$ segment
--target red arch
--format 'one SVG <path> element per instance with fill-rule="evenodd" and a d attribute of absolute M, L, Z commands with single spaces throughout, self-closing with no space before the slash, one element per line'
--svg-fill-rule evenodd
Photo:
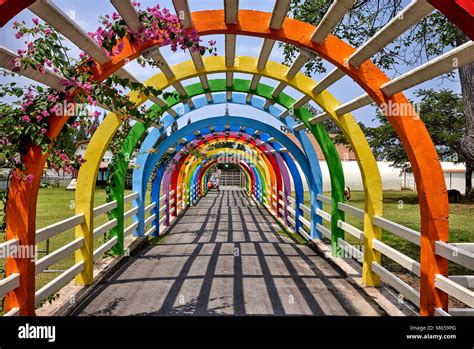
<path fill-rule="evenodd" d="M 276 160 L 272 154 L 265 153 L 264 146 L 257 144 L 253 139 L 249 143 L 254 147 L 260 150 L 262 154 L 271 164 L 273 170 L 275 174 L 277 193 L 281 191 L 283 186 L 282 183 L 282 177 L 280 169 Z M 179 163 L 174 166 L 170 182 L 170 191 L 174 191 L 174 193 L 170 199 L 170 200 L 174 199 L 173 207 L 175 208 L 173 215 L 176 211 L 177 199 L 177 180 L 183 164 L 191 154 L 187 154 L 180 159 Z M 217 138 L 220 139 L 239 139 L 246 142 L 249 140 L 241 136 L 230 135 L 228 136 L 222 135 L 218 135 Z M 193 148 L 198 148 L 204 144 L 204 140 L 199 140 L 193 144 Z M 277 208 L 277 214 L 279 218 L 282 215 L 278 208 L 281 208 L 281 204 L 276 200 Z M 216 138 L 213 134 L 203 136 L 204 139 Z M 271 203 L 275 200 L 271 197 Z"/>
<path fill-rule="evenodd" d="M 253 194 L 255 194 L 254 189 L 255 177 L 253 171 L 247 166 L 249 165 L 242 161 L 237 162 L 235 159 L 231 158 L 225 158 L 224 161 L 228 161 L 228 162 L 237 164 L 238 165 L 244 169 L 249 175 L 251 179 L 250 187 L 252 191 Z M 200 192 L 201 196 L 202 194 L 201 190 L 203 177 L 205 173 L 210 167 L 216 163 L 217 163 L 217 160 L 212 160 L 205 164 L 200 170 L 198 177 L 198 181 L 197 181 Z"/>

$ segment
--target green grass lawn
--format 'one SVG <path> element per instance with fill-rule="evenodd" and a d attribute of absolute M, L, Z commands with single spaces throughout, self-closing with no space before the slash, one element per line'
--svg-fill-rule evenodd
<path fill-rule="evenodd" d="M 63 187 L 54 187 L 50 188 L 41 188 L 39 192 L 37 207 L 37 229 L 50 225 L 75 215 L 75 191 L 68 191 Z M 74 253 L 48 268 L 49 271 L 37 275 L 36 280 L 36 289 L 40 288 L 53 279 L 62 271 L 70 267 L 74 264 Z M 49 251 L 52 252 L 70 242 L 74 240 L 74 229 L 71 229 L 55 236 L 49 240 Z M 104 189 L 96 189 L 94 197 L 94 208 L 106 202 L 106 194 Z M 107 213 L 94 218 L 94 229 L 109 220 Z M 41 258 L 45 255 L 46 241 L 39 243 L 38 250 L 39 252 L 37 258 Z M 99 246 L 104 240 L 100 238 L 95 241 L 95 248 Z M 131 208 L 131 202 L 125 203 L 125 212 Z M 132 221 L 131 217 L 125 223 L 125 227 L 129 225 Z M 5 236 L 1 234 L 0 238 L 2 242 Z M 126 190 L 125 195 L 129 194 L 131 190 Z"/>
<path fill-rule="evenodd" d="M 420 217 L 417 193 L 413 191 L 384 191 L 383 198 L 383 217 L 392 221 L 413 229 L 420 232 Z M 449 223 L 449 242 L 474 242 L 474 203 L 470 202 L 465 203 L 449 204 L 450 208 Z M 382 237 L 382 241 L 402 252 L 414 259 L 419 261 L 419 247 L 387 231 L 383 230 Z M 352 197 L 348 204 L 363 209 L 364 205 L 364 192 L 352 192 Z M 454 263 L 450 263 L 449 268 L 449 273 L 453 275 L 460 274 L 471 274 L 473 272 Z M 362 230 L 363 226 L 361 219 L 346 213 L 345 218 L 346 222 Z M 383 256 L 383 265 L 388 266 L 390 270 L 401 272 L 406 270 L 389 259 Z M 347 241 L 353 244 L 360 244 L 357 240 L 350 235 L 346 234 Z M 305 193 L 305 204 L 308 205 L 310 200 L 309 193 Z M 323 205 L 323 210 L 329 212 L 329 205 Z M 324 226 L 329 227 L 329 223 L 324 221 Z M 330 193 L 324 193 L 325 196 L 330 196 Z"/>

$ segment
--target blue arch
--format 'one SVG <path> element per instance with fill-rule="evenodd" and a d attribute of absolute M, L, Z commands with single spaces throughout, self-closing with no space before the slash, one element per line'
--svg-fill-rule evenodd
<path fill-rule="evenodd" d="M 292 128 L 298 124 L 291 116 L 287 116 L 283 119 L 278 116 L 281 115 L 282 109 L 272 105 L 267 109 L 264 108 L 265 102 L 262 98 L 252 98 L 249 104 L 246 100 L 246 94 L 237 92 L 233 92 L 229 101 L 224 93 L 213 93 L 213 100 L 212 104 L 216 104 L 231 103 L 249 105 L 255 108 L 263 111 L 274 117 L 285 124 L 291 133 L 293 133 L 302 146 L 303 150 L 309 161 L 311 168 L 315 167 L 315 173 L 322 177 L 319 161 L 316 153 L 305 131 L 301 131 L 295 132 Z M 193 98 L 194 107 L 192 110 L 186 103 L 182 106 L 177 119 L 167 113 L 162 116 L 161 120 L 163 124 L 163 129 L 167 129 L 178 119 L 193 110 L 204 107 L 209 106 L 209 103 L 205 97 Z M 143 154 L 136 159 L 137 166 L 144 166 L 148 158 L 147 150 L 151 148 L 155 147 L 157 141 L 164 130 L 153 128 L 142 143 L 139 153 Z M 311 220 L 314 224 L 321 223 L 321 218 L 312 211 L 310 216 L 315 217 Z M 315 202 L 318 207 L 322 209 L 322 203 L 315 197 L 313 198 L 310 190 L 311 203 Z M 320 233 L 311 227 L 311 237 L 320 237 Z M 139 219 L 138 224 L 139 232 L 144 230 Z M 136 203 L 139 207 L 143 204 L 139 198 Z M 300 214 L 302 214 L 298 204 L 296 208 Z M 135 170 L 133 175 L 135 176 Z M 300 224 L 299 220 L 297 223 Z"/>
<path fill-rule="evenodd" d="M 146 192 L 146 186 L 154 166 L 164 154 L 165 152 L 182 138 L 190 133 L 212 126 L 229 124 L 254 128 L 262 131 L 272 136 L 285 146 L 298 162 L 308 182 L 312 199 L 318 194 L 322 193 L 322 178 L 319 166 L 316 169 L 311 167 L 309 161 L 299 148 L 287 137 L 280 131 L 267 124 L 252 119 L 236 116 L 220 116 L 197 121 L 180 129 L 167 138 L 160 144 L 156 153 L 148 154 L 148 156 L 142 155 L 139 156 L 136 163 L 140 165 L 134 172 L 133 184 L 134 190 L 139 193 L 139 198 L 137 201 L 139 207 L 136 219 L 143 222 L 144 215 L 143 206 L 143 199 Z M 311 216 L 316 218 L 314 203 L 320 207 L 320 203 L 315 200 L 311 200 Z M 321 237 L 315 228 L 317 222 L 313 219 L 314 223 L 311 228 L 311 234 L 315 237 Z M 143 235 L 143 227 L 139 225 L 137 235 Z M 164 129 L 156 129 L 160 135 Z M 313 172 L 319 169 L 319 171 L 313 174 Z M 147 136 L 147 140 L 152 141 Z"/>

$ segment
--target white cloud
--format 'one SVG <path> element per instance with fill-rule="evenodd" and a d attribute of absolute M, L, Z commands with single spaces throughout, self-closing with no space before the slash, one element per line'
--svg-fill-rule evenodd
<path fill-rule="evenodd" d="M 88 24 L 87 22 L 83 20 L 78 18 L 76 11 L 71 9 L 72 10 L 68 10 L 67 13 L 68 17 L 83 29 L 83 30 L 87 31 Z"/>

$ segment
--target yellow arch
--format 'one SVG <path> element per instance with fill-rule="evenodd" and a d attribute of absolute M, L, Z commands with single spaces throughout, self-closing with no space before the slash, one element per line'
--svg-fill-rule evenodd
<path fill-rule="evenodd" d="M 312 92 L 317 82 L 299 72 L 291 79 L 285 78 L 289 67 L 275 62 L 269 61 L 263 70 L 257 70 L 257 58 L 249 57 L 237 57 L 234 66 L 228 67 L 225 63 L 225 56 L 203 57 L 204 68 L 198 71 L 191 60 L 172 67 L 175 77 L 169 80 L 162 72 L 147 80 L 145 84 L 163 90 L 177 82 L 205 74 L 228 72 L 238 72 L 259 75 L 286 83 L 312 99 L 324 110 L 338 126 L 349 141 L 357 159 L 364 185 L 365 196 L 364 219 L 364 246 L 365 250 L 362 276 L 366 285 L 378 285 L 380 281 L 378 276 L 369 269 L 372 261 L 380 262 L 380 254 L 372 249 L 372 238 L 381 239 L 381 229 L 372 224 L 373 215 L 382 215 L 382 184 L 376 161 L 362 131 L 353 117 L 350 113 L 338 116 L 334 110 L 340 105 L 337 99 L 326 90 L 318 94 Z M 83 189 L 76 191 L 76 212 L 85 214 L 85 221 L 81 226 L 76 228 L 76 237 L 84 237 L 85 243 L 83 248 L 76 253 L 76 259 L 85 262 L 85 269 L 75 280 L 80 284 L 88 284 L 92 282 L 92 261 L 90 257 L 92 253 L 93 209 L 93 193 L 99 165 L 110 141 L 115 133 L 122 123 L 122 117 L 110 112 L 95 132 L 83 157 L 87 160 L 82 166 L 79 173 L 77 187 Z M 130 94 L 131 100 L 140 105 L 147 101 L 149 96 L 140 95 L 133 90 Z"/>

